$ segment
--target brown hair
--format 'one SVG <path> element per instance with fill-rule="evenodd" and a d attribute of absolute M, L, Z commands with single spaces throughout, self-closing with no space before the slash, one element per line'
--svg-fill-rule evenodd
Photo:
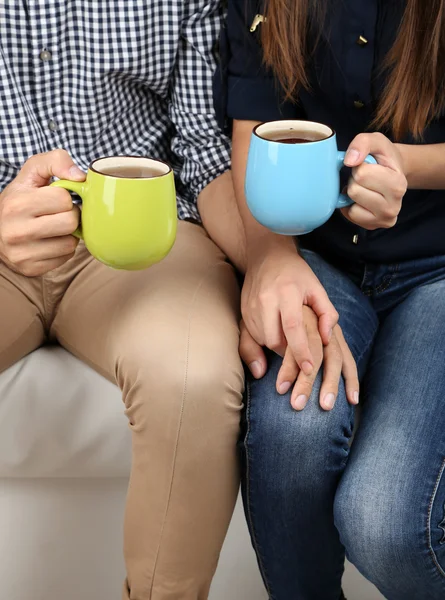
<path fill-rule="evenodd" d="M 396 40 L 383 66 L 387 73 L 387 84 L 379 103 L 372 126 L 380 128 L 390 128 L 395 138 L 399 139 L 408 132 L 420 139 L 425 128 L 445 107 L 445 0 L 429 0 L 426 7 L 425 0 L 406 0 L 406 7 Z M 288 99 L 295 99 L 300 88 L 309 89 L 306 65 L 320 33 L 328 0 L 267 0 L 265 16 L 267 20 L 262 27 L 262 41 L 265 63 L 272 68 Z"/>

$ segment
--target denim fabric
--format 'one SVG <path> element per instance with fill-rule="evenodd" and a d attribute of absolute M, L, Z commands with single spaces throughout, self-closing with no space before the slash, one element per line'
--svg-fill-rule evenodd
<path fill-rule="evenodd" d="M 306 409 L 299 414 L 290 407 L 289 395 L 281 397 L 274 390 L 281 359 L 270 353 L 268 374 L 260 381 L 249 380 L 244 436 L 242 441 L 244 473 L 243 492 L 248 523 L 264 581 L 272 600 L 339 600 L 345 552 L 365 577 L 372 581 L 388 600 L 440 600 L 445 596 L 445 256 L 392 265 L 369 265 L 352 273 L 333 267 L 313 252 L 306 252 L 304 256 L 321 281 L 338 311 L 345 337 L 356 359 L 363 382 L 361 399 L 363 404 L 358 430 L 351 447 L 354 411 L 347 402 L 342 382 L 337 403 L 332 413 L 321 411 L 318 401 L 321 373 L 317 378 L 312 396 Z"/>

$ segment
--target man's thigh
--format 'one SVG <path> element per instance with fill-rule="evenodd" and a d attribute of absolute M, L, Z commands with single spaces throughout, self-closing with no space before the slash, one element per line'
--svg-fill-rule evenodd
<path fill-rule="evenodd" d="M 0 372 L 5 370 L 19 360 L 40 346 L 45 341 L 45 333 L 42 319 L 40 286 L 36 279 L 28 279 L 12 272 L 0 262 Z"/>
<path fill-rule="evenodd" d="M 145 271 L 133 272 L 113 270 L 96 261 L 91 262 L 76 278 L 68 289 L 60 305 L 51 330 L 51 335 L 63 346 L 110 379 L 119 382 L 119 368 L 124 363 L 134 365 L 133 369 L 140 369 L 142 363 L 149 369 L 156 365 L 164 370 L 156 375 L 160 378 L 169 376 L 172 369 L 183 369 L 191 354 L 203 361 L 201 368 L 205 370 L 207 356 L 214 365 L 216 355 L 219 361 L 237 360 L 239 305 L 239 291 L 234 272 L 222 253 L 207 236 L 202 228 L 186 222 L 180 222 L 175 246 L 169 256 L 162 262 Z"/>

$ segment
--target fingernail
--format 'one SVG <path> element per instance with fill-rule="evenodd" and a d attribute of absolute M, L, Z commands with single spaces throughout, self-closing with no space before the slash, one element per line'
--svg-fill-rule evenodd
<path fill-rule="evenodd" d="M 253 361 L 249 366 L 249 368 L 254 377 L 257 379 L 261 378 L 262 372 L 261 365 L 259 361 Z"/>
<path fill-rule="evenodd" d="M 309 376 L 311 375 L 313 370 L 313 366 L 310 362 L 306 361 L 304 361 L 301 366 L 302 370 L 305 375 Z"/>
<path fill-rule="evenodd" d="M 354 404 L 358 405 L 359 403 L 359 393 L 360 392 L 356 391 L 355 390 L 353 398 L 354 400 Z"/>
<path fill-rule="evenodd" d="M 279 387 L 279 393 L 282 395 L 286 394 L 289 390 L 291 386 L 291 383 L 289 382 L 283 382 Z"/>
<path fill-rule="evenodd" d="M 292 405 L 294 409 L 299 411 L 304 409 L 308 401 L 308 400 L 307 396 L 303 395 L 299 395 L 296 399 L 293 400 Z"/>
<path fill-rule="evenodd" d="M 84 172 L 80 170 L 77 166 L 72 166 L 69 171 L 70 178 L 76 180 L 84 180 L 85 176 Z"/>
<path fill-rule="evenodd" d="M 350 149 L 349 149 L 345 157 L 345 163 L 347 163 L 351 165 L 352 166 L 359 160 L 361 155 L 359 151 L 353 148 L 352 148 Z"/>
<path fill-rule="evenodd" d="M 334 406 L 335 402 L 335 395 L 332 393 L 328 393 L 324 398 L 324 402 L 323 400 L 324 406 L 327 410 L 331 410 Z"/>

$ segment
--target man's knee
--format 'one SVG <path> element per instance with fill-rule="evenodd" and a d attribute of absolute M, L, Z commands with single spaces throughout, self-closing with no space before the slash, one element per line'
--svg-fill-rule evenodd
<path fill-rule="evenodd" d="M 149 435 L 169 436 L 185 425 L 195 431 L 197 436 L 209 439 L 209 432 L 221 432 L 228 428 L 234 434 L 238 432 L 244 385 L 244 374 L 238 351 L 238 330 L 236 322 L 224 331 L 199 321 L 189 327 L 186 331 L 161 321 L 151 326 L 146 334 L 125 344 L 116 363 L 116 379 L 122 390 L 128 418 L 134 432 L 147 431 Z"/>

